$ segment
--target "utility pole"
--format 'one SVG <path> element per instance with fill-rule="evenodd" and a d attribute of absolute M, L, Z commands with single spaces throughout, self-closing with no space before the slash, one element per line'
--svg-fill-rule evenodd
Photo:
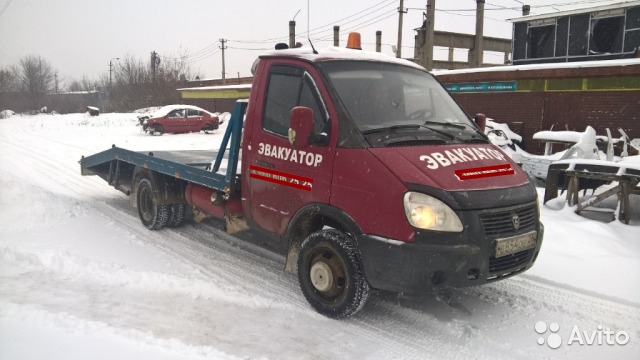
<path fill-rule="evenodd" d="M 484 8 L 485 0 L 477 0 L 476 21 L 476 28 L 474 44 L 474 48 L 472 52 L 470 52 L 472 56 L 469 62 L 471 67 L 481 67 L 483 62 L 483 36 L 484 14 Z"/>
<path fill-rule="evenodd" d="M 225 42 L 227 42 L 227 40 L 225 39 L 220 39 L 221 45 L 220 49 L 222 50 L 221 55 L 222 53 L 222 83 L 223 85 L 226 84 L 225 69 L 225 48 L 226 50 Z"/>
<path fill-rule="evenodd" d="M 113 65 L 112 61 L 115 60 L 119 60 L 119 58 L 111 58 L 109 62 L 109 89 L 111 89 L 112 85 L 112 69 Z"/>
<path fill-rule="evenodd" d="M 400 0 L 400 5 L 398 10 L 399 14 L 398 33 L 397 47 L 396 56 L 397 58 L 401 58 L 402 38 L 403 16 L 404 12 L 404 0 Z"/>
<path fill-rule="evenodd" d="M 157 67 L 159 66 L 160 62 L 160 58 L 156 51 L 152 51 L 151 54 L 151 65 L 152 71 L 153 83 L 156 83 L 156 75 Z"/>
<path fill-rule="evenodd" d="M 416 41 L 414 52 L 414 56 L 417 60 L 418 64 L 430 71 L 433 69 L 433 55 L 434 33 L 434 18 L 435 0 L 427 0 L 426 11 L 423 13 L 424 19 L 422 26 L 420 28 L 416 29 L 417 33 L 415 37 Z"/>
<path fill-rule="evenodd" d="M 428 0 L 427 3 L 426 26 L 425 42 L 426 46 L 424 50 L 424 55 L 425 57 L 423 66 L 429 71 L 433 70 L 433 52 L 435 32 L 435 14 L 436 0 Z"/>
<path fill-rule="evenodd" d="M 152 82 L 155 83 L 155 77 L 156 79 L 155 72 L 156 74 L 155 64 L 155 51 L 152 51 L 151 54 L 150 59 L 150 63 L 152 71 Z"/>
<path fill-rule="evenodd" d="M 296 23 L 294 20 L 290 20 L 292 21 L 289 21 L 289 48 L 294 48 L 295 46 L 295 33 Z"/>

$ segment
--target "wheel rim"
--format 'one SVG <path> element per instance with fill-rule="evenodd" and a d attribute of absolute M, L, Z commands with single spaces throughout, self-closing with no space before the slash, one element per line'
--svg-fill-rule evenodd
<path fill-rule="evenodd" d="M 311 267 L 310 274 L 311 281 L 313 285 L 317 290 L 322 292 L 326 292 L 332 288 L 333 284 L 333 275 L 330 267 L 326 263 L 322 262 L 317 262 Z"/>
<path fill-rule="evenodd" d="M 346 272 L 345 267 L 340 258 L 335 252 L 327 248 L 322 248 L 317 250 L 311 258 L 309 274 L 311 283 L 321 297 L 326 300 L 333 301 L 344 295 L 346 290 Z"/>
<path fill-rule="evenodd" d="M 148 222 L 152 220 L 153 214 L 153 200 L 149 193 L 148 189 L 144 188 L 141 191 L 140 198 L 141 200 L 139 204 L 142 216 L 143 216 L 144 220 Z"/>

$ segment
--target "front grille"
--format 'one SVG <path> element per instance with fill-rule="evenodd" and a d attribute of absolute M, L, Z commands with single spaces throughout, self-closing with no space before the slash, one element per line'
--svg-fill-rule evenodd
<path fill-rule="evenodd" d="M 527 229 L 535 225 L 536 217 L 536 205 L 508 210 L 481 214 L 480 217 L 484 230 L 486 236 L 498 236 L 502 237 L 514 235 L 522 231 L 522 229 Z M 517 216 L 518 229 L 516 230 L 514 218 Z"/>
<path fill-rule="evenodd" d="M 497 273 L 520 266 L 526 264 L 530 260 L 534 250 L 530 249 L 516 253 L 504 256 L 497 258 L 491 257 L 489 263 L 489 273 Z"/>

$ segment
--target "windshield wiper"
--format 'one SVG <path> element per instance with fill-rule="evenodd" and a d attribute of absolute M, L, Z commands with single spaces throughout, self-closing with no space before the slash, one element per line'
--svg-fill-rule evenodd
<path fill-rule="evenodd" d="M 455 139 L 455 136 L 446 132 L 439 130 L 436 129 L 426 125 L 426 124 L 424 125 L 419 125 L 423 128 L 425 128 L 431 130 L 431 131 L 448 137 L 452 140 Z M 441 123 L 434 122 L 432 123 L 439 124 Z M 429 123 L 431 122 L 426 122 Z"/>
<path fill-rule="evenodd" d="M 445 127 L 453 127 L 461 129 L 465 129 L 467 126 L 466 124 L 458 123 L 441 122 L 433 121 L 425 121 L 424 124 L 427 125 L 439 125 Z"/>
<path fill-rule="evenodd" d="M 490 142 L 486 139 L 482 138 L 475 138 L 475 137 L 463 141 L 464 143 L 468 143 L 485 144 Z"/>
<path fill-rule="evenodd" d="M 403 124 L 401 125 L 396 125 L 388 127 L 383 127 L 366 130 L 362 132 L 365 135 L 376 133 L 380 132 L 397 130 L 404 129 L 417 129 L 421 127 L 421 125 L 415 124 Z"/>
<path fill-rule="evenodd" d="M 402 129 L 415 129 L 424 128 L 429 130 L 435 133 L 446 136 L 450 139 L 455 139 L 455 136 L 448 133 L 431 127 L 426 125 L 414 124 L 404 124 L 400 125 L 394 125 L 394 126 L 371 129 L 363 131 L 363 135 L 367 135 L 380 132 L 391 131 Z"/>

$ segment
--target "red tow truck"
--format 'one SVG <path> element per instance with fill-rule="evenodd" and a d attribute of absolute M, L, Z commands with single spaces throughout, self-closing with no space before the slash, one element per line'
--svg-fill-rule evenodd
<path fill-rule="evenodd" d="M 537 192 L 527 175 L 483 134 L 483 114 L 471 119 L 431 74 L 416 64 L 377 53 L 362 52 L 357 45 L 352 48 L 332 48 L 316 51 L 313 47 L 272 51 L 254 63 L 254 79 L 249 101 L 239 101 L 234 108 L 219 151 L 194 151 L 136 152 L 116 147 L 81 159 L 81 175 L 97 175 L 130 197 L 130 203 L 137 208 L 142 224 L 153 230 L 181 225 L 188 206 L 192 208 L 195 221 L 211 216 L 225 219 L 228 233 L 251 228 L 286 246 L 285 270 L 297 274 L 302 292 L 315 311 L 335 319 L 351 316 L 363 307 L 373 289 L 417 295 L 440 288 L 479 285 L 521 273 L 532 266 L 540 250 L 544 229 L 540 222 Z"/>

